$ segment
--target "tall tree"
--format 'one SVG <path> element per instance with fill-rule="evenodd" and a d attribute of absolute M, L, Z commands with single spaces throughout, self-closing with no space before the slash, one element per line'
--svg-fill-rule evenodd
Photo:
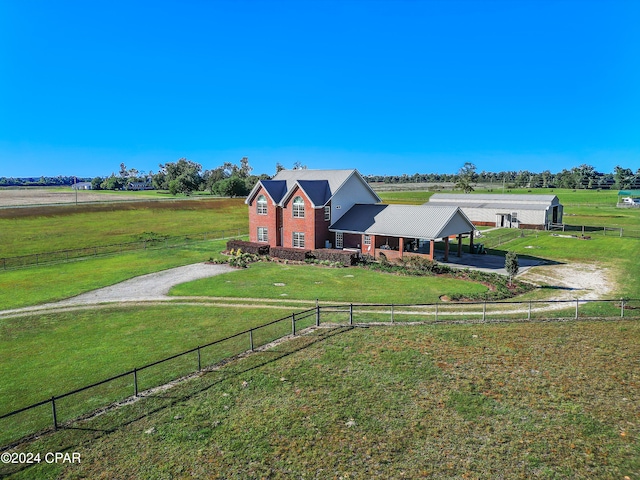
<path fill-rule="evenodd" d="M 475 177 L 476 166 L 470 162 L 466 162 L 460 169 L 458 173 L 458 178 L 455 187 L 464 191 L 464 193 L 469 193 L 474 191 L 473 184 Z"/>
<path fill-rule="evenodd" d="M 518 259 L 516 253 L 512 251 L 508 251 L 505 257 L 505 268 L 509 276 L 509 284 L 511 285 L 515 276 L 518 273 L 519 269 Z"/>

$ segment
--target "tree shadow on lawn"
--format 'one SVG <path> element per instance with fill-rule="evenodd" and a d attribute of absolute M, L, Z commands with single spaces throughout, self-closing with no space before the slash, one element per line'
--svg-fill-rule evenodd
<path fill-rule="evenodd" d="M 338 326 L 334 328 L 320 329 L 306 335 L 300 334 L 271 348 L 237 356 L 212 366 L 181 381 L 167 389 L 155 391 L 141 392 L 139 397 L 135 399 L 130 398 L 98 410 L 60 426 L 57 431 L 52 428 L 22 439 L 10 445 L 2 447 L 3 452 L 10 448 L 15 451 L 53 451 L 62 453 L 78 451 L 78 447 L 89 444 L 97 439 L 115 432 L 157 413 L 185 402 L 217 385 L 222 384 L 240 376 L 280 360 L 330 338 L 356 328 L 356 326 Z M 0 470 L 0 477 L 20 472 L 34 466 L 30 464 L 14 464 L 7 467 L 17 467 L 9 471 Z M 251 366 L 243 366 L 247 361 L 251 362 Z"/>

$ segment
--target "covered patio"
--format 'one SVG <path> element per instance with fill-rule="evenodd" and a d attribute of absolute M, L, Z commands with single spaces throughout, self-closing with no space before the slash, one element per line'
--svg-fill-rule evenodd
<path fill-rule="evenodd" d="M 355 249 L 366 255 L 376 258 L 385 257 L 389 260 L 399 259 L 410 256 L 420 256 L 434 260 L 436 240 L 444 242 L 444 258 L 447 262 L 450 254 L 462 255 L 463 238 L 469 237 L 469 251 L 473 252 L 474 225 L 458 207 L 443 206 L 383 205 L 355 205 L 335 223 L 330 226 L 329 230 L 335 233 L 335 248 Z M 450 242 L 453 238 L 457 242 L 452 253 Z"/>

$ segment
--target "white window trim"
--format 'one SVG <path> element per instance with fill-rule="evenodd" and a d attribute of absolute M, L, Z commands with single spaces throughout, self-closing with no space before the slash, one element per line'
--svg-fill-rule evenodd
<path fill-rule="evenodd" d="M 342 249 L 344 245 L 343 232 L 336 232 L 335 243 L 336 241 L 336 249 Z"/>
<path fill-rule="evenodd" d="M 268 228 L 266 227 L 258 227 L 257 232 L 258 232 L 257 236 L 258 240 L 258 242 L 261 242 L 268 243 Z M 261 240 L 261 232 L 263 237 Z"/>
<path fill-rule="evenodd" d="M 371 236 L 365 234 L 363 240 L 363 244 L 366 245 L 371 245 Z"/>
<path fill-rule="evenodd" d="M 305 218 L 305 204 L 304 200 L 301 196 L 297 196 L 293 199 L 292 204 L 292 214 L 293 218 Z M 296 203 L 297 199 L 301 199 L 301 203 Z"/>
<path fill-rule="evenodd" d="M 267 200 L 265 196 L 264 195 L 260 195 L 257 200 L 256 203 L 256 210 L 258 215 L 267 215 Z M 264 199 L 264 201 L 261 200 Z"/>
<path fill-rule="evenodd" d="M 331 207 L 329 206 L 325 206 L 324 209 L 324 220 L 327 221 L 331 221 Z"/>
<path fill-rule="evenodd" d="M 293 248 L 305 248 L 305 233 L 303 232 L 293 232 L 292 235 L 292 244 Z"/>

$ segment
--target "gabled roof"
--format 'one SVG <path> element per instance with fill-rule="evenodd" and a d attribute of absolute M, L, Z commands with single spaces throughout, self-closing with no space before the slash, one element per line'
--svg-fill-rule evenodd
<path fill-rule="evenodd" d="M 528 204 L 530 209 L 534 206 L 548 206 L 558 202 L 557 196 L 553 195 L 523 194 L 448 194 L 436 193 L 431 196 L 428 203 L 454 205 L 463 207 L 484 208 L 496 208 L 495 206 L 501 207 L 516 206 L 526 209 Z"/>
<path fill-rule="evenodd" d="M 277 173 L 273 180 L 264 180 L 257 182 L 244 203 L 250 204 L 260 187 L 264 186 L 275 204 L 282 206 L 297 187 L 301 188 L 312 203 L 314 207 L 321 207 L 327 204 L 336 193 L 353 175 L 357 175 L 363 184 L 368 188 L 378 201 L 381 201 L 368 184 L 355 169 L 345 170 L 311 170 L 307 169 L 291 170 L 284 169 Z M 271 181 L 272 185 L 267 186 Z"/>
<path fill-rule="evenodd" d="M 459 208 L 446 206 L 409 205 L 356 204 L 337 221 L 328 228 L 332 231 L 340 231 L 350 233 L 412 238 L 429 239 L 443 238 L 452 235 L 471 232 L 474 228 L 473 224 Z"/>
<path fill-rule="evenodd" d="M 260 182 L 264 188 L 266 192 L 272 200 L 274 204 L 278 204 L 286 192 L 286 182 L 282 181 L 272 180 L 264 180 Z"/>

